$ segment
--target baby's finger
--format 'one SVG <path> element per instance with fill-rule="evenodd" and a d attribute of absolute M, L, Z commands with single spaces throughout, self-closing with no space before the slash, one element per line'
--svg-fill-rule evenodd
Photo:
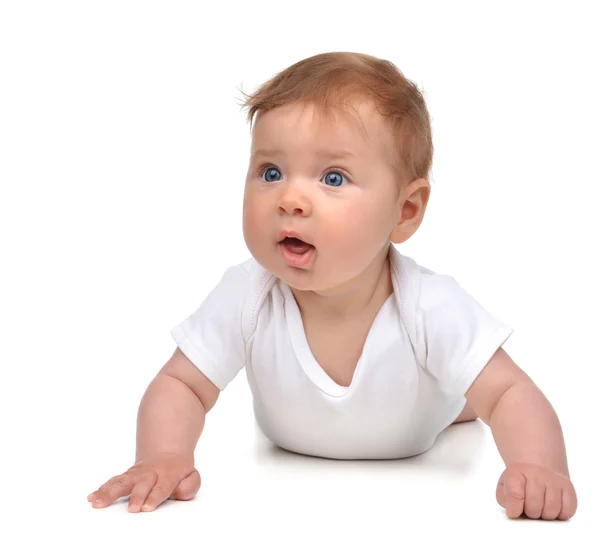
<path fill-rule="evenodd" d="M 152 511 L 169 497 L 177 485 L 178 482 L 172 479 L 168 479 L 162 476 L 159 476 L 158 480 L 148 495 L 141 509 L 142 512 Z"/>
<path fill-rule="evenodd" d="M 497 483 L 496 494 L 496 499 L 499 505 L 504 508 L 506 507 L 505 504 L 504 483 L 501 478 Z"/>
<path fill-rule="evenodd" d="M 145 472 L 138 480 L 133 487 L 129 502 L 129 506 L 128 508 L 129 512 L 139 512 L 141 508 L 146 500 L 149 493 L 155 485 L 159 475 L 155 472 Z"/>
<path fill-rule="evenodd" d="M 564 487 L 562 490 L 562 507 L 558 517 L 559 520 L 566 520 L 571 518 L 575 514 L 577 507 L 577 497 L 574 489 L 571 485 L 570 487 Z"/>
<path fill-rule="evenodd" d="M 201 479 L 198 471 L 195 468 L 188 476 L 181 480 L 169 498 L 176 500 L 189 500 L 193 498 L 199 490 L 201 483 Z"/>
<path fill-rule="evenodd" d="M 92 502 L 92 507 L 99 508 L 107 506 L 122 496 L 129 495 L 133 487 L 133 479 L 131 475 L 127 474 L 123 474 L 121 475 L 115 476 L 99 488 L 97 492 L 95 492 L 95 498 Z"/>
<path fill-rule="evenodd" d="M 519 473 L 520 474 L 510 474 L 504 482 L 504 488 L 505 504 L 507 517 L 514 519 L 520 517 L 523 512 L 525 496 L 526 479 L 524 475 Z"/>
<path fill-rule="evenodd" d="M 92 502 L 97 499 L 99 498 L 103 498 L 104 495 L 107 487 L 115 481 L 120 476 L 115 476 L 103 484 L 100 488 L 96 490 L 87 497 L 88 502 Z"/>
<path fill-rule="evenodd" d="M 534 519 L 540 519 L 544 505 L 544 501 L 546 486 L 544 482 L 539 482 L 530 478 L 526 483 L 525 492 L 524 511 L 527 517 Z"/>
<path fill-rule="evenodd" d="M 558 516 L 561 510 L 562 503 L 561 499 L 562 489 L 555 487 L 547 487 L 545 492 L 544 505 L 541 516 L 545 520 L 555 520 Z"/>

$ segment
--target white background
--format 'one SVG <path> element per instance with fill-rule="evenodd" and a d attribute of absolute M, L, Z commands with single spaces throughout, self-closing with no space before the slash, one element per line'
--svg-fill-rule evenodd
<path fill-rule="evenodd" d="M 27 545 L 55 538 L 65 544 L 229 544 L 251 541 L 267 544 L 422 544 L 438 539 L 465 544 L 598 543 L 598 399 L 598 276 L 599 128 L 598 35 L 593 2 L 245 2 L 202 5 L 198 2 L 105 2 L 1 2 L 0 7 L 0 274 L 2 462 L 0 542 Z M 510 521 L 495 501 L 495 486 L 503 467 L 489 429 L 480 421 L 450 427 L 427 454 L 413 459 L 383 462 L 339 462 L 302 457 L 272 449 L 255 428 L 245 373 L 239 374 L 210 413 L 195 456 L 204 484 L 192 502 L 168 501 L 153 513 L 129 514 L 126 498 L 104 510 L 92 509 L 85 496 L 134 462 L 136 410 L 145 388 L 176 347 L 168 331 L 196 308 L 227 267 L 249 257 L 241 232 L 241 209 L 250 138 L 238 88 L 248 92 L 297 60 L 326 51 L 360 51 L 391 60 L 424 91 L 432 119 L 435 151 L 430 204 L 420 230 L 398 249 L 435 272 L 451 274 L 490 311 L 516 329 L 504 347 L 552 401 L 562 423 L 580 510 L 570 522 Z"/>

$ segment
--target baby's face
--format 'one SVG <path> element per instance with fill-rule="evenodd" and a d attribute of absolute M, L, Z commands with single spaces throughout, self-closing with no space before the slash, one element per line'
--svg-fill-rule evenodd
<path fill-rule="evenodd" d="M 368 137 L 367 141 L 354 120 L 346 115 L 336 113 L 335 122 L 315 117 L 313 106 L 289 105 L 260 113 L 253 128 L 251 155 L 245 188 L 243 226 L 245 241 L 253 257 L 266 269 L 295 289 L 329 293 L 360 275 L 378 255 L 387 249 L 389 238 L 400 217 L 398 182 L 390 162 L 391 132 L 380 115 L 363 102 L 357 112 L 364 124 Z M 293 244 L 280 242 L 286 230 L 296 232 L 296 237 L 314 246 L 303 258 L 293 253 Z M 350 155 L 342 158 L 328 155 L 347 151 Z"/>

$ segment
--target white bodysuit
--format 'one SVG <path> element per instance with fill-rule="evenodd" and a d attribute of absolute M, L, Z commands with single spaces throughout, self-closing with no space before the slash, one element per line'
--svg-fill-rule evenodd
<path fill-rule="evenodd" d="M 402 255 L 392 243 L 389 254 L 394 292 L 382 306 L 369 331 L 350 386 L 340 386 L 327 375 L 314 358 L 307 341 L 299 308 L 288 285 L 268 272 L 252 258 L 227 270 L 222 279 L 196 311 L 172 330 L 171 334 L 184 354 L 222 391 L 244 366 L 253 397 L 255 417 L 260 428 L 273 443 L 293 452 L 336 459 L 386 459 L 413 456 L 431 448 L 438 434 L 454 421 L 465 405 L 465 393 L 495 352 L 512 335 L 512 328 L 491 315 L 450 276 L 437 274 L 417 264 L 413 259 Z"/>

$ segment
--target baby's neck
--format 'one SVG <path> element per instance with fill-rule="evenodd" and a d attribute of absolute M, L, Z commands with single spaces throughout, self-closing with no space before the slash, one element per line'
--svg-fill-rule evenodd
<path fill-rule="evenodd" d="M 303 317 L 309 316 L 314 320 L 330 320 L 358 316 L 366 312 L 370 312 L 374 308 L 379 309 L 393 292 L 393 286 L 390 273 L 389 254 L 385 253 L 376 259 L 358 282 L 349 284 L 347 289 L 343 289 L 333 294 L 324 295 L 310 291 L 301 291 L 291 288 Z"/>

